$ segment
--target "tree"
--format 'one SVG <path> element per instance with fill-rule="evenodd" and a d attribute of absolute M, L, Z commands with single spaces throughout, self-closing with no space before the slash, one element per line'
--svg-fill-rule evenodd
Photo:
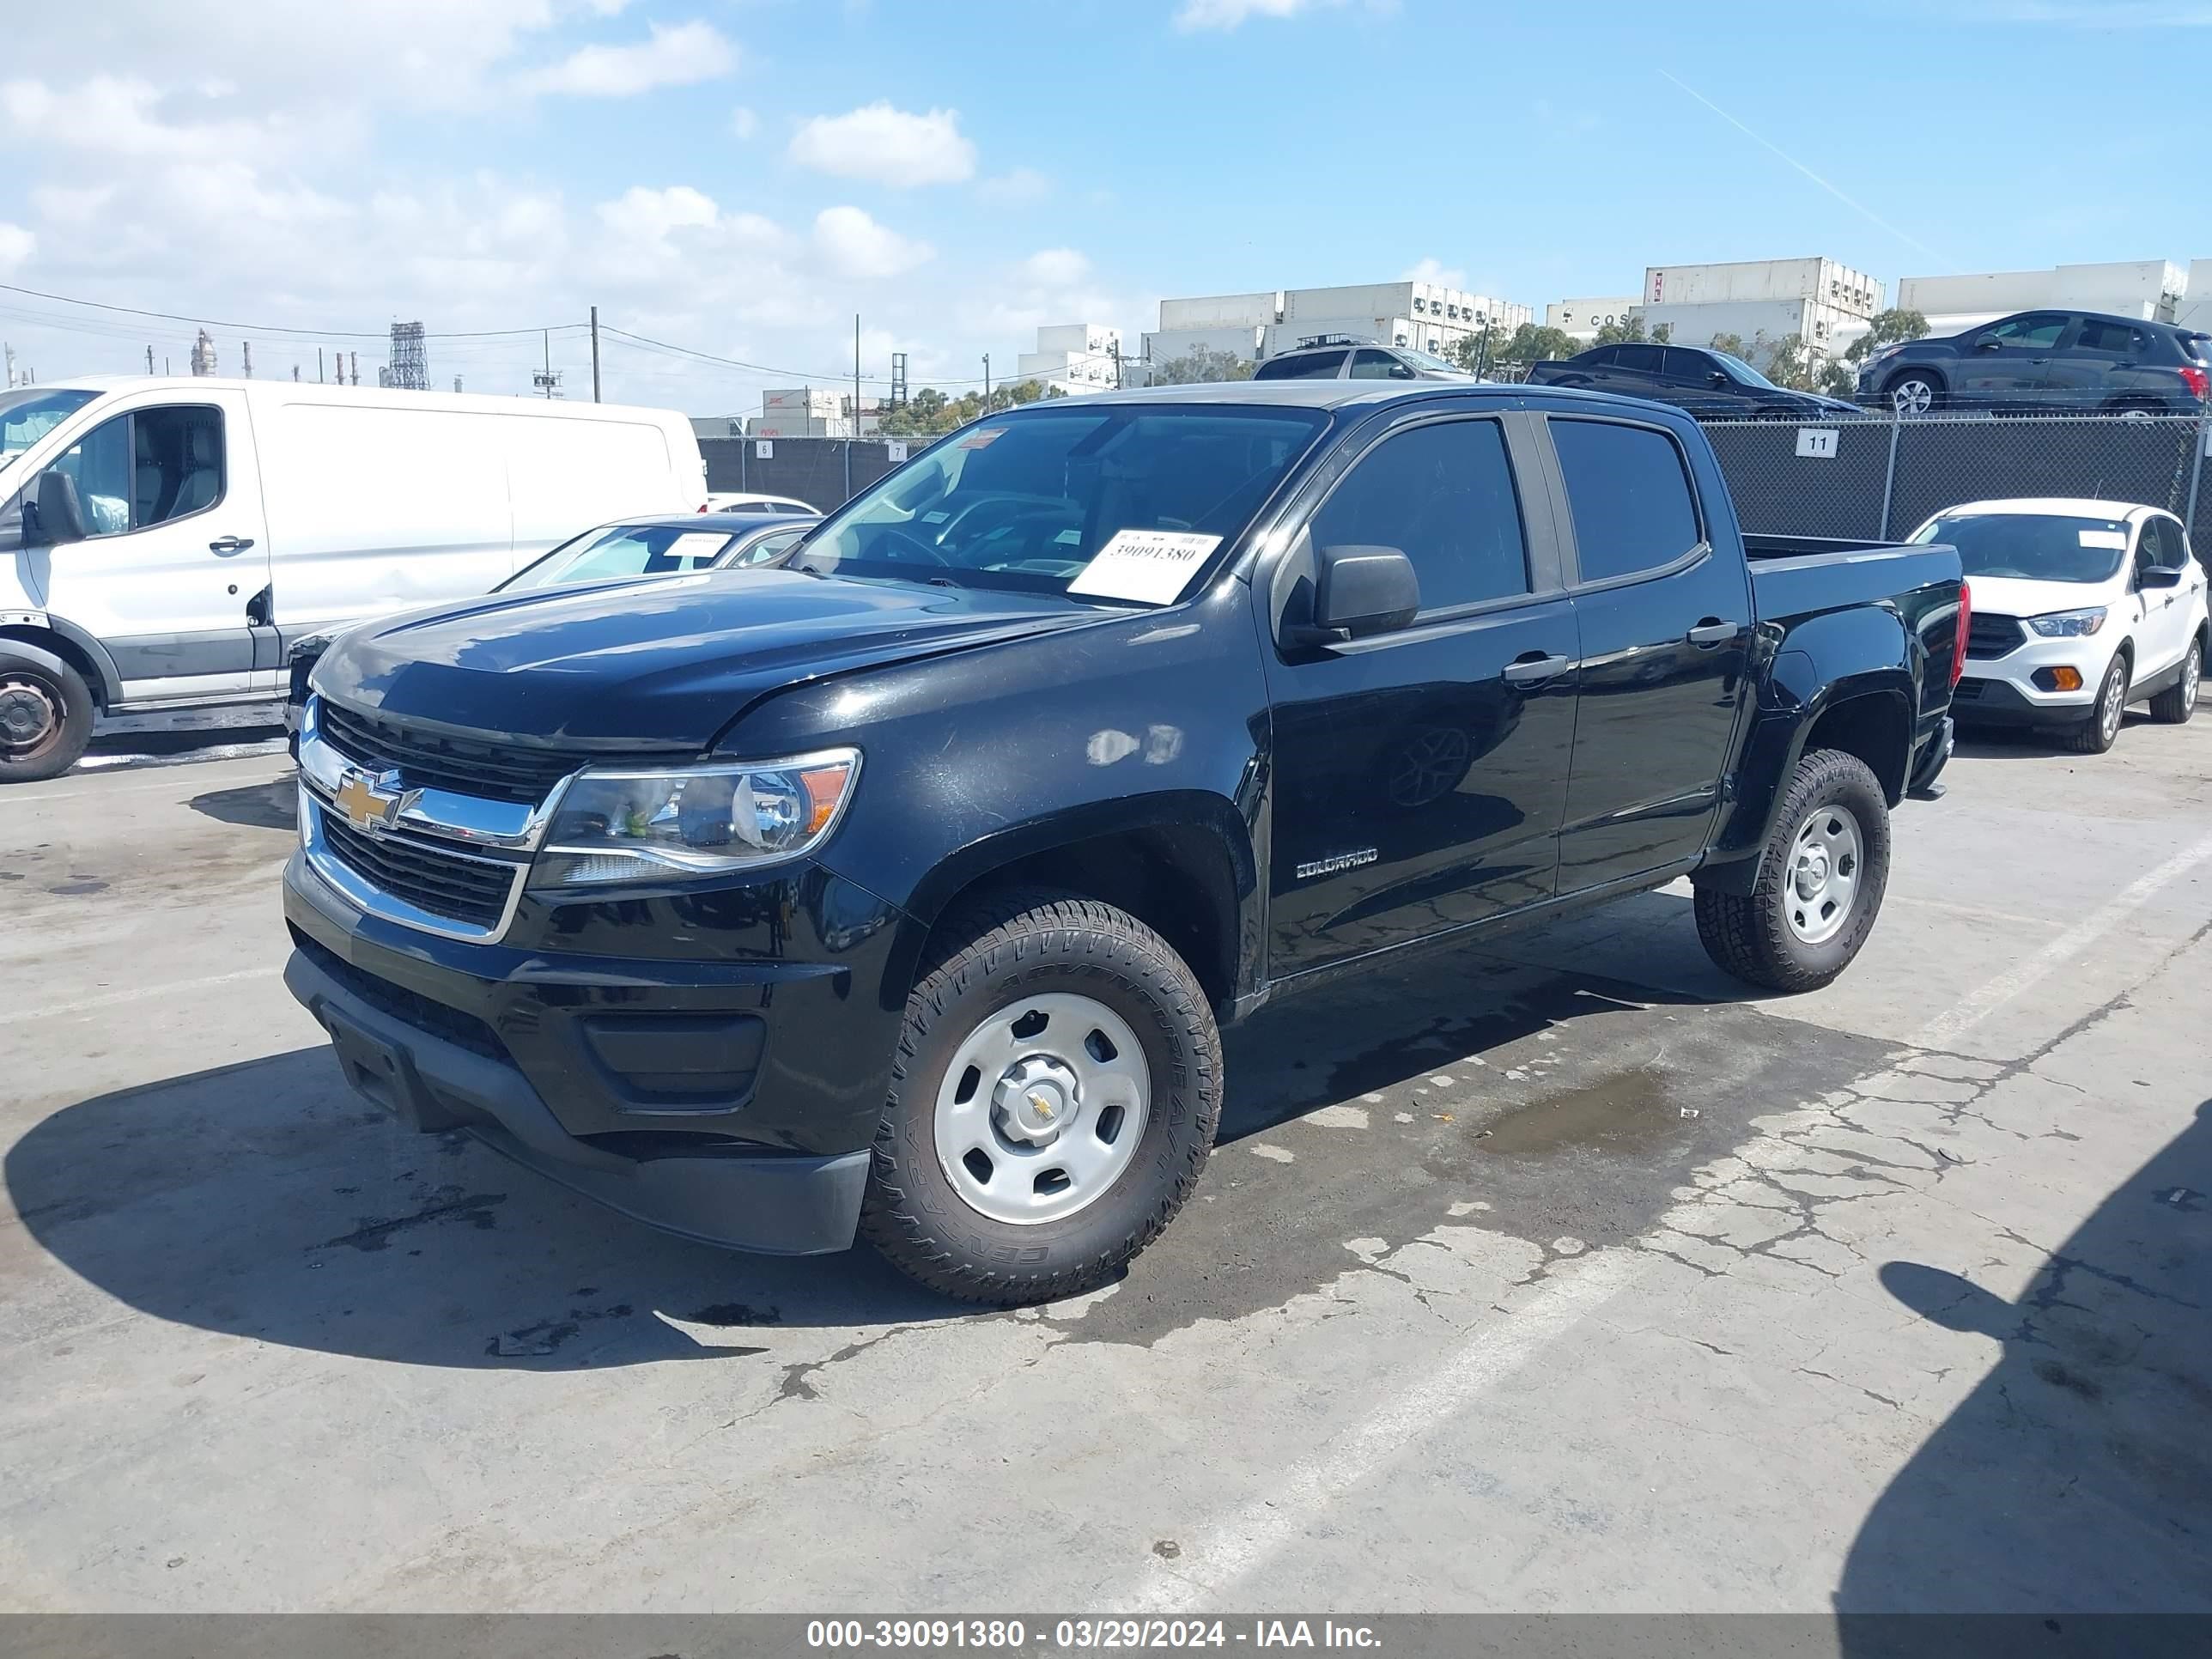
<path fill-rule="evenodd" d="M 1730 332 L 1721 332 L 1714 335 L 1707 343 L 1711 349 L 1747 360 L 1747 348 L 1741 335 Z"/>
<path fill-rule="evenodd" d="M 1644 342 L 1647 337 L 1642 315 L 1632 313 L 1623 319 L 1601 325 L 1595 333 L 1592 342 L 1593 346 Z"/>
<path fill-rule="evenodd" d="M 1765 372 L 1769 379 L 1778 386 L 1803 391 L 1814 390 L 1816 370 L 1813 356 L 1801 334 L 1794 332 L 1784 337 L 1775 346 Z"/>
<path fill-rule="evenodd" d="M 1852 343 L 1844 354 L 1846 360 L 1856 364 L 1870 354 L 1884 346 L 1925 337 L 1930 331 L 1925 316 L 1917 311 L 1892 307 L 1875 315 L 1868 331 Z"/>
<path fill-rule="evenodd" d="M 1518 325 L 1510 337 L 1500 338 L 1493 330 L 1487 357 L 1490 364 L 1524 366 L 1540 360 L 1555 360 L 1574 356 L 1580 348 L 1572 337 L 1558 328 L 1526 323 Z M 1480 336 L 1462 337 L 1452 348 L 1455 360 L 1472 372 L 1480 349 Z"/>
<path fill-rule="evenodd" d="M 1251 377 L 1256 364 L 1231 352 L 1199 346 L 1186 355 L 1168 360 L 1154 367 L 1152 382 L 1156 385 L 1194 384 L 1243 380 Z"/>

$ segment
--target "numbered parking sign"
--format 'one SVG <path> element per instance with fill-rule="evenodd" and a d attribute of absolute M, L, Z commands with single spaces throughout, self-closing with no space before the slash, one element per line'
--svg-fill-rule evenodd
<path fill-rule="evenodd" d="M 1814 459 L 1833 459 L 1837 456 L 1838 430 L 1833 428 L 1804 428 L 1797 430 L 1796 454 L 1799 458 Z"/>

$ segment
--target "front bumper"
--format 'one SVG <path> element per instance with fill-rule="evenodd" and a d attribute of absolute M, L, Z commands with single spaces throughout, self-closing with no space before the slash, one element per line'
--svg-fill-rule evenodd
<path fill-rule="evenodd" d="M 285 913 L 295 945 L 286 983 L 329 1033 L 350 1085 L 419 1131 L 466 1130 L 516 1161 L 649 1224 L 725 1247 L 782 1254 L 833 1252 L 851 1243 L 903 1003 L 890 964 L 913 944 L 901 913 L 811 864 L 716 893 L 601 900 L 528 909 L 502 943 L 470 943 L 427 933 L 358 909 L 295 854 L 285 873 Z"/>
<path fill-rule="evenodd" d="M 1963 724 L 2063 724 L 2088 716 L 2122 635 L 2109 625 L 2097 635 L 2051 638 L 2032 636 L 1997 658 L 1967 657 L 1963 678 L 1953 695 L 1953 715 Z M 2071 690 L 2046 690 L 2035 677 L 2068 667 L 2080 674 L 2081 685 Z"/>

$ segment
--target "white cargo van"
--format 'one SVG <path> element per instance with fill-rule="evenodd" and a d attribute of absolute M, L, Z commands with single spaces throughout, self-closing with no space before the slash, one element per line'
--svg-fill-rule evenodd
<path fill-rule="evenodd" d="M 280 696 L 287 641 L 401 609 L 481 592 L 580 529 L 625 515 L 695 512 L 707 498 L 702 452 L 684 416 L 647 408 L 206 378 L 125 378 L 0 391 L 0 782 L 52 776 L 76 760 L 98 716 Z"/>

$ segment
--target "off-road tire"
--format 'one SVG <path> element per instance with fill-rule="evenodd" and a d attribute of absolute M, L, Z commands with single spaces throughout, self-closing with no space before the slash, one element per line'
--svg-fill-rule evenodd
<path fill-rule="evenodd" d="M 1079 1295 L 1109 1284 L 1179 1213 L 1203 1170 L 1219 1122 L 1223 1068 L 1219 1035 L 1206 994 L 1184 961 L 1152 929 L 1113 905 L 1045 890 L 1010 890 L 950 919 L 927 957 L 906 1006 L 860 1218 L 860 1234 L 902 1272 L 931 1289 L 964 1301 L 1011 1307 Z M 1059 1220 L 1025 1225 L 982 1216 L 953 1189 L 938 1160 L 933 1121 L 939 1085 L 956 1050 L 977 1024 L 1021 998 L 1060 990 L 1092 998 L 1119 1013 L 1139 1036 L 1152 1079 L 1152 1097 L 1135 1157 L 1110 1188 L 1085 1208 Z"/>
<path fill-rule="evenodd" d="M 2094 755 L 2107 752 L 2113 745 L 2124 720 L 2130 664 L 2125 652 L 2116 653 L 2086 718 L 2070 724 L 2063 730 L 2059 738 L 2063 747 L 2073 752 Z M 2106 723 L 2107 702 L 2116 677 L 2119 684 L 2118 715 Z"/>
<path fill-rule="evenodd" d="M 58 704 L 60 714 L 38 738 L 11 744 L 0 732 L 0 784 L 42 781 L 64 773 L 82 757 L 92 735 L 94 716 L 94 698 L 84 680 L 73 666 L 40 649 L 15 647 L 0 640 L 0 696 L 13 683 L 27 704 L 34 697 Z"/>
<path fill-rule="evenodd" d="M 1814 990 L 1835 979 L 1851 963 L 1870 933 L 1881 905 L 1892 851 L 1887 804 L 1881 785 L 1863 762 L 1843 750 L 1822 750 L 1803 756 L 1784 790 L 1760 858 L 1759 877 L 1748 896 L 1698 887 L 1694 906 L 1700 939 L 1712 962 L 1733 976 L 1762 988 L 1792 994 Z M 1816 945 L 1794 935 L 1785 914 L 1793 836 L 1808 815 L 1823 804 L 1847 807 L 1862 829 L 1863 866 L 1851 915 L 1836 935 Z"/>
<path fill-rule="evenodd" d="M 2178 725 L 2188 721 L 2193 714 L 2201 682 L 2203 661 L 2203 642 L 2201 638 L 2191 640 L 2182 665 L 2181 675 L 2172 687 L 2151 698 L 2148 706 L 2150 715 L 2158 722 Z M 2193 679 L 2190 672 L 2192 659 L 2197 674 Z"/>

